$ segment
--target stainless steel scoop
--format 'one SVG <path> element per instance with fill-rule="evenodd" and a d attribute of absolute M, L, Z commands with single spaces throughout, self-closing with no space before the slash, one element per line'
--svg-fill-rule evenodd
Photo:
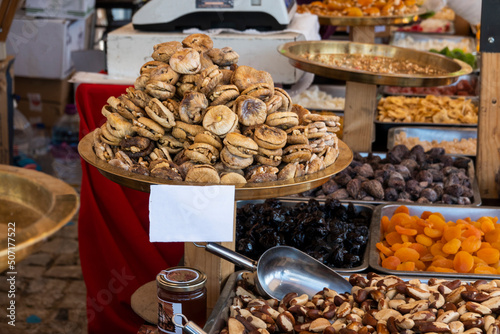
<path fill-rule="evenodd" d="M 257 275 L 256 286 L 260 294 L 280 300 L 289 292 L 296 292 L 300 295 L 305 293 L 311 297 L 325 287 L 327 287 L 340 293 L 350 292 L 352 287 L 350 283 L 336 272 L 310 256 L 293 247 L 285 246 L 276 246 L 263 253 L 258 262 L 255 261 L 215 243 L 208 243 L 205 245 L 194 244 L 198 247 L 203 247 L 207 251 L 235 264 L 253 272 L 256 271 Z"/>

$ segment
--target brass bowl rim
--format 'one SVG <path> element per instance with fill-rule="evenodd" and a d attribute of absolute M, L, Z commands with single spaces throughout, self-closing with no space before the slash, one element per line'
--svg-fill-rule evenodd
<path fill-rule="evenodd" d="M 294 179 L 270 182 L 237 184 L 235 185 L 235 199 L 237 200 L 261 198 L 256 194 L 252 194 L 252 192 L 262 193 L 263 192 L 272 192 L 280 188 L 289 195 L 296 194 L 310 189 L 310 184 L 321 184 L 327 181 L 329 177 L 339 172 L 347 167 L 353 159 L 353 153 L 343 141 L 339 140 L 339 155 L 335 163 L 318 172 Z M 177 185 L 204 186 L 222 185 L 223 184 L 203 183 L 198 183 L 179 181 L 171 181 L 162 179 L 133 173 L 112 165 L 98 158 L 93 151 L 93 131 L 83 137 L 79 143 L 78 148 L 80 155 L 86 162 L 95 167 L 106 177 L 121 185 L 128 186 L 127 182 L 136 182 L 141 185 L 149 186 L 158 184 Z M 296 191 L 297 188 L 301 188 Z"/>
<path fill-rule="evenodd" d="M 278 46 L 278 52 L 283 55 L 299 62 L 312 64 L 316 66 L 335 70 L 341 72 L 350 73 L 354 73 L 362 75 L 379 76 L 398 79 L 398 78 L 439 79 L 446 79 L 456 77 L 458 77 L 472 73 L 472 67 L 466 63 L 460 60 L 450 58 L 440 54 L 430 52 L 415 50 L 397 46 L 386 45 L 345 41 L 331 41 L 323 40 L 321 41 L 300 41 L 284 43 Z M 373 47 L 376 49 L 396 49 L 404 51 L 411 51 L 412 54 L 416 53 L 425 54 L 431 57 L 440 58 L 450 63 L 453 62 L 460 66 L 460 70 L 453 72 L 449 72 L 445 75 L 434 75 L 385 73 L 381 74 L 376 72 L 352 69 L 346 69 L 307 59 L 296 54 L 290 51 L 291 48 L 298 45 L 308 45 L 324 44 L 336 44 L 341 45 L 348 44 L 357 47 Z M 328 53 L 331 54 L 347 55 L 349 53 Z"/>
<path fill-rule="evenodd" d="M 55 233 L 74 217 L 77 211 L 80 203 L 78 194 L 72 186 L 57 178 L 39 171 L 23 168 L 7 165 L 0 164 L 0 173 L 11 174 L 17 177 L 26 179 L 44 188 L 52 194 L 52 203 L 49 211 L 43 213 L 43 216 L 38 219 L 31 227 L 37 224 L 46 224 L 49 228 L 38 235 L 31 237 L 25 241 L 18 242 L 19 238 L 19 233 L 16 227 L 15 252 L 17 253 L 32 246 Z M 0 249 L 0 257 L 4 257 L 8 256 L 9 247 L 5 249 Z"/>

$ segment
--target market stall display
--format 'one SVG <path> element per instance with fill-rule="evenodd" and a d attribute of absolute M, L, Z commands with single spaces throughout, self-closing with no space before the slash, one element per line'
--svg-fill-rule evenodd
<path fill-rule="evenodd" d="M 428 87 L 409 87 L 387 86 L 380 87 L 382 94 L 387 95 L 421 96 L 424 97 L 427 95 L 444 95 L 452 97 L 464 96 L 471 97 L 477 97 L 479 94 L 479 76 L 472 74 L 460 77 L 455 83 L 446 86 Z"/>
<path fill-rule="evenodd" d="M 434 34 L 399 32 L 393 32 L 391 35 L 389 44 L 400 47 L 404 47 L 421 51 L 429 51 L 432 49 L 440 50 L 447 47 L 450 49 L 459 49 L 467 53 L 476 53 L 476 43 L 474 38 L 463 36 Z"/>

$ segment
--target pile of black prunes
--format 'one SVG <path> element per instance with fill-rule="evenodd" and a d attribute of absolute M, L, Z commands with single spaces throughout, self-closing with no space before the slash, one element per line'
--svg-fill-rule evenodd
<path fill-rule="evenodd" d="M 274 246 L 285 245 L 294 247 L 306 253 L 326 265 L 333 268 L 353 268 L 361 265 L 369 236 L 369 226 L 372 214 L 371 210 L 356 210 L 355 206 L 351 203 L 345 205 L 334 199 L 328 199 L 323 204 L 314 199 L 289 206 L 278 200 L 272 199 L 260 204 L 247 204 L 237 210 L 236 241 L 236 251 L 257 261 L 265 251 Z"/>

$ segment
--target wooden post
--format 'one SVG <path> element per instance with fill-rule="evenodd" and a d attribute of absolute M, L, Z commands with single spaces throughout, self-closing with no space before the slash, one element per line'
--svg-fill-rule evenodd
<path fill-rule="evenodd" d="M 376 108 L 376 93 L 377 87 L 376 85 L 351 82 L 346 82 L 346 93 L 344 115 L 344 122 L 343 139 L 348 146 L 354 151 L 363 152 L 371 152 L 375 129 L 374 124 L 374 115 Z M 352 42 L 367 43 L 374 43 L 375 39 L 375 35 L 374 26 L 352 26 L 350 29 L 350 38 Z"/>
<path fill-rule="evenodd" d="M 491 0 L 482 0 L 481 34 L 480 49 L 481 51 L 480 98 L 478 132 L 478 142 L 476 168 L 481 197 L 487 199 L 495 199 L 499 198 L 499 188 L 497 179 L 500 174 L 500 84 L 499 79 L 500 53 L 500 36 L 498 15 L 500 15 L 500 8 L 497 1 Z"/>

